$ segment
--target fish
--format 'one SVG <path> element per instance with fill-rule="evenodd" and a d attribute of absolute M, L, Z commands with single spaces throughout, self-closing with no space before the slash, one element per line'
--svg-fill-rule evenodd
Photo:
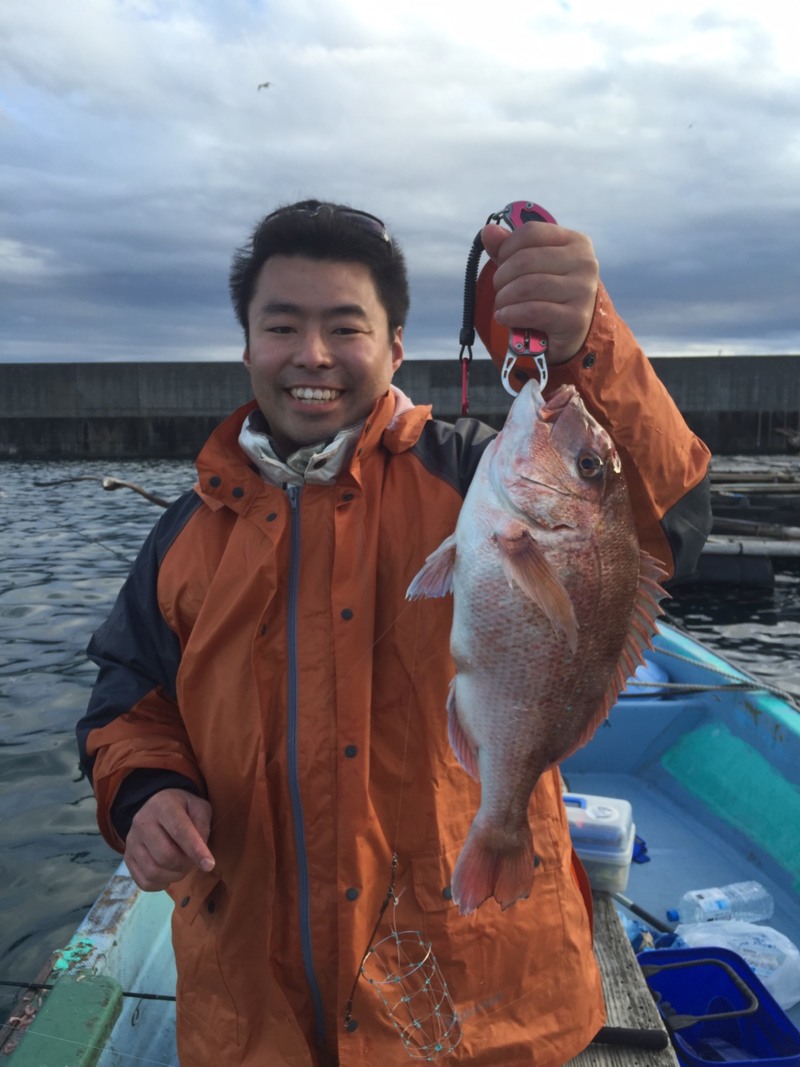
<path fill-rule="evenodd" d="M 620 456 L 609 434 L 587 410 L 575 386 L 562 385 L 546 401 L 534 378 L 516 396 L 502 429 L 485 450 L 463 502 L 454 533 L 430 554 L 408 588 L 406 598 L 454 596 L 450 648 L 455 669 L 446 704 L 450 745 L 464 770 L 481 783 L 480 804 L 452 872 L 451 893 L 462 914 L 468 915 L 493 896 L 503 910 L 532 893 L 536 858 L 528 814 L 530 798 L 541 775 L 587 742 L 602 722 L 651 644 L 665 591 L 660 583 L 667 573 L 663 565 L 640 547 Z"/>

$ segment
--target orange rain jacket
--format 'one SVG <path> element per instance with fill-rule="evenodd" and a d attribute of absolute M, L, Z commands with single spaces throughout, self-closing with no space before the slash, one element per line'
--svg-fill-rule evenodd
<path fill-rule="evenodd" d="M 93 779 L 102 833 L 120 851 L 127 817 L 156 789 L 181 784 L 209 798 L 213 813 L 210 845 L 218 864 L 210 875 L 198 871 L 172 886 L 174 943 L 178 965 L 178 1036 L 181 1067 L 297 1067 L 405 1065 L 410 1059 L 375 988 L 360 980 L 348 1028 L 344 1011 L 391 880 L 393 852 L 397 855 L 396 904 L 389 904 L 372 944 L 396 931 L 416 931 L 429 942 L 463 1026 L 463 1038 L 446 1062 L 477 1067 L 558 1067 L 586 1047 L 604 1021 L 603 997 L 592 949 L 591 922 L 570 842 L 557 769 L 544 774 L 533 794 L 530 817 L 539 865 L 531 897 L 502 912 L 491 899 L 465 919 L 449 899 L 452 868 L 479 802 L 479 788 L 457 764 L 448 744 L 445 701 L 452 670 L 449 652 L 450 599 L 406 602 L 404 592 L 429 553 L 452 531 L 475 466 L 493 431 L 469 418 L 450 426 L 432 419 L 426 406 L 396 414 L 393 392 L 378 400 L 364 427 L 349 468 L 334 483 L 285 490 L 265 483 L 236 443 L 248 406 L 219 426 L 199 456 L 197 486 L 167 511 L 148 538 L 112 613 L 88 649 L 101 669 L 89 709 L 78 728 L 84 766 Z M 621 446 L 644 546 L 672 567 L 691 570 L 708 528 L 707 451 L 687 427 L 603 293 L 586 347 L 551 378 L 574 381 Z"/>

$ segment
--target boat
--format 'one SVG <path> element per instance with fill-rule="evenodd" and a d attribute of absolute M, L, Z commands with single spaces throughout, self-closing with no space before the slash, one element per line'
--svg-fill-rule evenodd
<path fill-rule="evenodd" d="M 775 900 L 771 926 L 800 946 L 800 711 L 793 699 L 729 663 L 671 624 L 661 623 L 645 667 L 633 678 L 590 743 L 567 760 L 562 769 L 569 795 L 622 798 L 630 803 L 640 861 L 625 866 L 624 890 L 614 892 L 614 914 L 648 916 L 667 926 L 666 915 L 686 890 L 752 879 L 762 882 Z M 68 944 L 53 958 L 42 981 L 29 989 L 0 1051 L 10 1052 L 10 1067 L 116 1067 L 155 1063 L 177 1067 L 174 1003 L 176 975 L 169 934 L 170 899 L 163 893 L 141 893 L 123 865 L 119 867 Z M 786 1011 L 792 1025 L 800 1025 L 799 1005 Z"/>

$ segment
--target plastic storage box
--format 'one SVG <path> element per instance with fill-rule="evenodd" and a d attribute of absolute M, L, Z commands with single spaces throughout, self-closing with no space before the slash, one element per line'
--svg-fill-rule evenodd
<path fill-rule="evenodd" d="M 627 800 L 585 794 L 565 793 L 563 797 L 566 808 L 572 843 L 587 872 L 592 888 L 612 893 L 623 891 L 627 885 L 635 835 L 631 804 Z"/>
<path fill-rule="evenodd" d="M 677 1056 L 683 1067 L 704 1067 L 717 1063 L 739 1064 L 743 1067 L 800 1067 L 800 1033 L 741 956 L 731 950 L 709 946 L 700 948 L 650 950 L 640 953 L 637 957 L 647 984 L 668 1030 Z"/>

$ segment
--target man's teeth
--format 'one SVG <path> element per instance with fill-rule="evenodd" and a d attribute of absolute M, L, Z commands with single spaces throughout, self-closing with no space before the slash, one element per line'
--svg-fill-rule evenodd
<path fill-rule="evenodd" d="M 324 402 L 336 399 L 340 394 L 340 390 L 321 388 L 300 387 L 298 388 L 293 388 L 289 391 L 293 398 L 300 400 L 316 402 Z"/>

